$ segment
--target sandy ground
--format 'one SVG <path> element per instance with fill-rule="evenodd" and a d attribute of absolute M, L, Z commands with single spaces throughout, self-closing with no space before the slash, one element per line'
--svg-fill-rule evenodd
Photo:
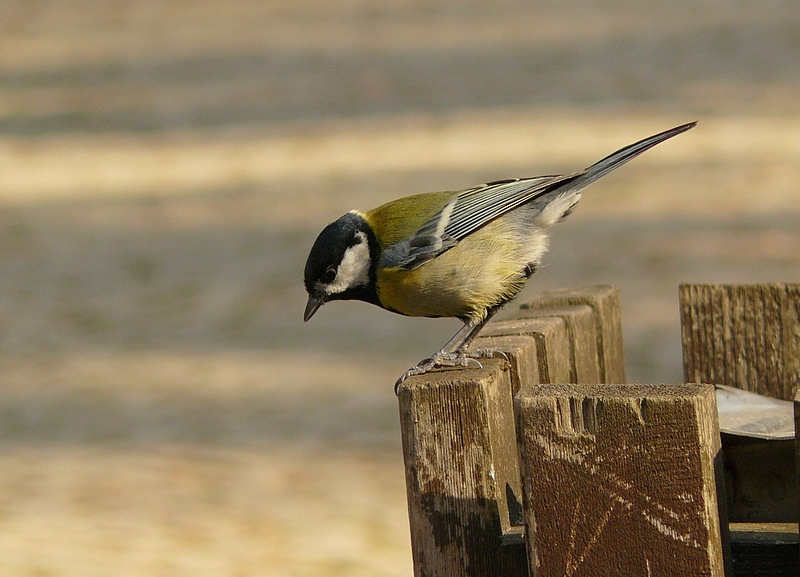
<path fill-rule="evenodd" d="M 465 187 L 493 179 L 579 169 L 626 143 L 688 120 L 700 120 L 699 128 L 649 153 L 590 188 L 576 213 L 555 230 L 551 253 L 526 291 L 605 282 L 621 288 L 629 380 L 670 383 L 682 380 L 676 291 L 679 282 L 797 282 L 800 278 L 800 13 L 795 0 L 751 2 L 641 1 L 517 2 L 301 2 L 6 1 L 0 11 L 0 575 L 46 576 L 141 575 L 387 576 L 412 574 L 393 379 L 457 330 L 459 322 L 401 318 L 357 302 L 332 304 L 303 326 L 302 266 L 319 229 L 349 208 L 367 208 L 409 192 Z"/>

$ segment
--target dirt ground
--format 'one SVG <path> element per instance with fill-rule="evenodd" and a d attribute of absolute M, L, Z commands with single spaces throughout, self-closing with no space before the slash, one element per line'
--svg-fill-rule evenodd
<path fill-rule="evenodd" d="M 351 208 L 368 208 L 406 193 L 467 187 L 491 179 L 578 170 L 623 145 L 685 121 L 699 120 L 698 128 L 656 149 L 589 188 L 575 214 L 555 229 L 550 253 L 525 292 L 587 284 L 614 284 L 621 289 L 629 381 L 674 382 L 682 380 L 676 288 L 680 282 L 800 282 L 800 12 L 796 0 L 724 1 L 595 0 L 470 2 L 260 1 L 4 0 L 0 10 L 0 576 L 406 576 L 412 573 L 394 383 L 400 372 L 444 343 L 460 325 L 456 320 L 403 319 L 362 303 L 332 303 L 303 325 L 302 269 L 308 249 L 321 227 Z"/>

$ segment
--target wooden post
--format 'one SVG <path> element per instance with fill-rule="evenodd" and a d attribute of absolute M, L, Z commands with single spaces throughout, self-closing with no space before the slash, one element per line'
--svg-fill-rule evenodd
<path fill-rule="evenodd" d="M 680 285 L 682 335 L 684 351 L 684 370 L 686 382 L 702 382 L 727 385 L 773 397 L 791 401 L 794 394 L 793 388 L 800 382 L 800 284 L 764 284 L 760 285 Z"/>
<path fill-rule="evenodd" d="M 569 382 L 572 371 L 570 353 L 570 348 L 566 325 L 562 319 L 557 317 L 531 318 L 524 319 L 514 318 L 492 322 L 485 327 L 481 334 L 486 337 L 527 335 L 534 338 L 537 346 L 537 354 L 539 382 L 550 383 Z"/>
<path fill-rule="evenodd" d="M 539 309 L 553 307 L 569 307 L 579 305 L 589 306 L 593 310 L 596 324 L 597 349 L 600 375 L 600 382 L 620 384 L 626 381 L 618 288 L 608 285 L 600 285 L 543 292 L 521 305 L 521 310 Z"/>
<path fill-rule="evenodd" d="M 522 387 L 533 383 L 594 382 L 606 375 L 624 376 L 617 290 L 607 286 L 584 289 L 554 293 L 554 300 L 536 299 L 534 305 L 514 318 L 490 322 L 473 344 L 473 348 L 501 350 L 508 356 L 509 364 L 501 359 L 482 359 L 485 369 L 461 369 L 438 371 L 408 379 L 398 388 L 415 576 L 461 576 L 522 577 L 528 574 L 521 481 L 516 443 L 513 397 Z"/>
<path fill-rule="evenodd" d="M 478 349 L 503 351 L 507 356 L 510 363 L 511 393 L 512 397 L 517 394 L 522 385 L 540 382 L 537 348 L 537 342 L 535 338 L 527 334 L 519 335 L 493 336 L 480 336 L 474 340 L 471 348 Z"/>
<path fill-rule="evenodd" d="M 794 404 L 795 428 L 795 456 L 796 476 L 797 484 L 793 489 L 797 492 L 798 498 L 798 539 L 799 543 L 798 547 L 800 547 L 800 387 L 795 391 Z M 800 566 L 800 551 L 798 551 L 798 566 Z M 798 572 L 800 573 L 800 568 Z"/>
<path fill-rule="evenodd" d="M 515 401 L 526 522 L 531 569 L 537 577 L 628 575 L 654 576 L 695 575 L 723 576 L 724 569 L 715 480 L 715 464 L 720 448 L 714 391 L 710 385 L 540 385 L 522 388 Z"/>
<path fill-rule="evenodd" d="M 800 284 L 763 284 L 759 285 L 681 285 L 680 292 L 684 371 L 687 379 L 731 386 L 772 397 L 788 400 L 795 398 L 795 389 L 800 379 Z M 762 440 L 723 435 L 723 449 L 735 577 L 760 575 L 771 576 L 798 574 L 797 525 L 800 487 L 786 488 L 798 485 L 796 440 Z M 787 541 L 787 531 L 795 535 Z"/>
<path fill-rule="evenodd" d="M 527 577 L 527 561 L 519 529 L 513 529 L 515 515 L 519 518 L 519 475 L 515 439 L 510 372 L 502 359 L 483 360 L 484 369 L 466 369 L 439 371 L 407 379 L 399 387 L 400 416 L 415 575 L 419 577 L 491 576 L 506 577 Z"/>
<path fill-rule="evenodd" d="M 602 332 L 597 330 L 598 325 L 594 309 L 586 305 L 529 308 L 520 310 L 514 318 L 546 318 L 553 317 L 561 319 L 565 323 L 570 359 L 570 373 L 569 380 L 559 382 L 594 384 L 602 382 L 600 375 L 600 369 L 597 344 Z"/>

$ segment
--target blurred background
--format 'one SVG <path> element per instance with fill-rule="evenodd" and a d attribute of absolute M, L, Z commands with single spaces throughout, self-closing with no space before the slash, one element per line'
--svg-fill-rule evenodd
<path fill-rule="evenodd" d="M 0 0 L 0 576 L 409 576 L 411 563 L 394 381 L 401 372 L 443 344 L 461 325 L 457 320 L 404 319 L 360 302 L 326 306 L 304 326 L 302 272 L 308 249 L 323 226 L 351 208 L 367 209 L 407 193 L 468 187 L 488 180 L 577 170 L 628 143 L 683 122 L 699 120 L 699 126 L 592 185 L 575 214 L 555 229 L 551 252 L 525 292 L 589 284 L 614 284 L 620 289 L 630 382 L 681 382 L 677 289 L 680 282 L 800 282 L 800 5 L 794 0 L 369 1 L 365 0 Z"/>

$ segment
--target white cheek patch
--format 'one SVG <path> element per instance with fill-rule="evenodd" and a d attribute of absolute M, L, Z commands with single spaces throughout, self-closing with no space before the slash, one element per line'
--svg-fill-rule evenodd
<path fill-rule="evenodd" d="M 337 274 L 335 280 L 323 289 L 329 294 L 334 294 L 343 292 L 349 288 L 365 285 L 370 282 L 369 271 L 371 262 L 368 242 L 365 233 L 361 232 L 357 232 L 355 236 L 360 241 L 346 249 L 342 260 L 337 269 Z"/>

